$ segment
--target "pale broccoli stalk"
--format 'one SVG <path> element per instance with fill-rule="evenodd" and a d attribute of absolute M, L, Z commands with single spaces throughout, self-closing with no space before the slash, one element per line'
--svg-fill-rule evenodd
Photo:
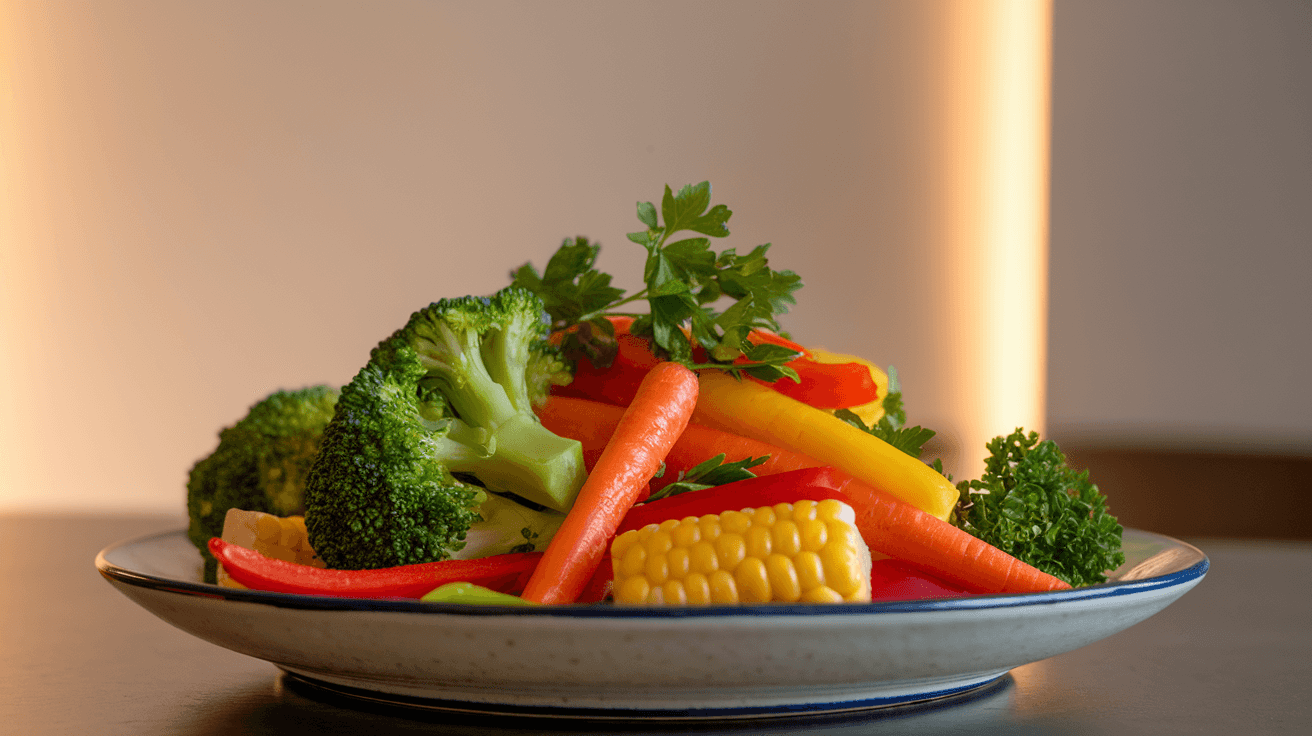
<path fill-rule="evenodd" d="M 479 540 L 465 552 L 480 555 L 545 543 L 571 505 L 585 477 L 580 443 L 554 435 L 539 424 L 530 405 L 559 371 L 560 360 L 549 360 L 540 300 L 526 292 L 510 288 L 489 298 L 467 297 L 440 301 L 414 314 L 408 324 L 374 349 L 370 361 L 344 390 L 335 416 L 325 432 L 323 446 L 307 481 L 306 520 L 312 546 L 332 568 L 372 568 L 439 560 L 461 553 L 473 533 Z M 538 511 L 486 492 L 510 493 L 554 510 Z"/>

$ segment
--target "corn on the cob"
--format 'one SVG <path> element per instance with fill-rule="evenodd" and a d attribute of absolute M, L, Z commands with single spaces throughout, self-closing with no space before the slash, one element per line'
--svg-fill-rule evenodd
<path fill-rule="evenodd" d="M 802 501 L 664 521 L 618 535 L 612 544 L 611 555 L 614 574 L 614 597 L 617 604 L 675 605 L 684 604 L 726 604 L 760 602 L 799 602 L 832 603 L 871 600 L 871 555 L 854 524 L 854 509 L 839 500 Z"/>
<path fill-rule="evenodd" d="M 266 513 L 230 508 L 225 517 L 222 539 L 227 542 L 252 549 L 268 557 L 310 566 L 323 568 L 327 565 L 319 559 L 309 544 L 304 518 L 300 516 L 280 517 Z M 245 587 L 228 576 L 220 564 L 217 570 L 217 584 L 227 587 L 240 588 Z"/>

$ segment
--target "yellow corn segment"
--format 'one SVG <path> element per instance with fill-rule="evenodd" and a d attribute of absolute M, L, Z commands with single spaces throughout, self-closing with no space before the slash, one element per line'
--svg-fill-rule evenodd
<path fill-rule="evenodd" d="M 855 512 L 846 503 L 831 499 L 818 502 L 808 500 L 672 520 L 623 533 L 613 541 L 611 551 L 614 574 L 614 597 L 617 604 L 644 605 L 696 605 L 777 602 L 839 603 L 871 600 L 871 555 L 854 524 Z"/>
<path fill-rule="evenodd" d="M 304 520 L 302 516 L 280 517 L 262 512 L 248 511 L 233 508 L 226 513 L 222 537 L 224 541 L 254 550 L 268 557 L 323 568 L 327 565 L 319 559 L 310 546 Z M 217 571 L 217 583 L 225 587 L 244 588 L 241 584 L 230 578 L 220 564 Z"/>

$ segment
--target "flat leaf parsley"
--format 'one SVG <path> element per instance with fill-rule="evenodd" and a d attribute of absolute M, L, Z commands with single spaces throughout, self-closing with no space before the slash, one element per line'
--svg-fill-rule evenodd
<path fill-rule="evenodd" d="M 594 268 L 600 246 L 582 237 L 565 240 L 541 274 L 528 262 L 512 272 L 513 285 L 531 290 L 541 296 L 555 331 L 564 335 L 563 348 L 570 357 L 586 356 L 598 367 L 607 367 L 615 356 L 614 327 L 607 316 L 633 317 L 632 334 L 651 338 L 653 351 L 661 358 L 696 368 L 714 367 L 771 381 L 783 377 L 798 378 L 795 371 L 785 365 L 800 353 L 778 345 L 752 343 L 748 337 L 754 329 L 781 330 L 776 318 L 796 302 L 793 294 L 803 283 L 792 271 L 770 269 L 766 254 L 771 245 L 763 244 L 740 256 L 733 247 L 717 252 L 710 247 L 710 238 L 726 238 L 731 211 L 723 204 L 712 205 L 709 181 L 674 191 L 667 184 L 659 209 L 651 202 L 638 202 L 637 215 L 645 229 L 627 234 L 629 240 L 647 249 L 643 278 L 646 287 L 631 294 L 611 285 L 612 277 Z M 627 305 L 646 300 L 647 312 L 627 311 Z M 727 296 L 733 302 L 721 312 L 711 306 Z M 692 237 L 673 239 L 679 233 L 693 233 Z"/>

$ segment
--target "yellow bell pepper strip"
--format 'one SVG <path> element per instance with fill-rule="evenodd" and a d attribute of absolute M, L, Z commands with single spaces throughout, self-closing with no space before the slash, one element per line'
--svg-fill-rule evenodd
<path fill-rule="evenodd" d="M 940 519 L 946 520 L 960 496 L 949 480 L 915 458 L 823 411 L 781 394 L 753 381 L 738 381 L 721 371 L 705 370 L 700 372 L 700 394 L 692 422 L 749 437 L 809 456 L 827 465 L 831 465 Z"/>
<path fill-rule="evenodd" d="M 515 593 L 521 590 L 542 556 L 541 552 L 513 553 L 468 560 L 449 560 L 388 568 L 357 570 L 324 569 L 267 557 L 254 550 L 213 538 L 208 542 L 210 550 L 234 580 L 251 589 L 296 594 L 359 598 L 420 598 L 443 584 L 454 582 L 469 582 L 506 593 Z"/>

